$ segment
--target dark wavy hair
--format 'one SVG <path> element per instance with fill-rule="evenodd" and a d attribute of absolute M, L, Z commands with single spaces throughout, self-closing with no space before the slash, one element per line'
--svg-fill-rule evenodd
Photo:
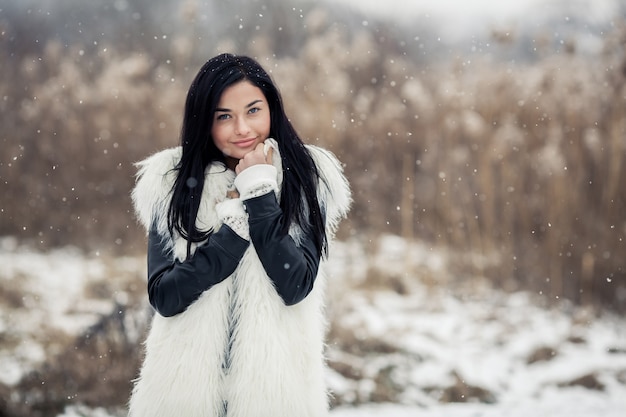
<path fill-rule="evenodd" d="M 282 161 L 283 179 L 280 204 L 283 214 L 281 228 L 286 233 L 293 222 L 297 223 L 306 232 L 312 234 L 319 253 L 326 254 L 327 244 L 323 217 L 317 196 L 319 173 L 313 160 L 285 113 L 280 93 L 267 72 L 253 58 L 222 53 L 204 64 L 192 82 L 187 95 L 181 132 L 182 157 L 176 167 L 177 175 L 173 188 L 168 217 L 169 232 L 173 235 L 176 230 L 187 242 L 187 257 L 190 256 L 191 243 L 205 240 L 213 230 L 198 230 L 196 223 L 205 177 L 205 170 L 211 162 L 225 162 L 225 157 L 215 144 L 211 134 L 215 111 L 223 91 L 230 86 L 243 81 L 250 82 L 262 91 L 270 109 L 270 136 L 278 142 Z"/>

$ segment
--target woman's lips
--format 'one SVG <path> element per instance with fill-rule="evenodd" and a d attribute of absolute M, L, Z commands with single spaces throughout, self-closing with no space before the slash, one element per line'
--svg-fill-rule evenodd
<path fill-rule="evenodd" d="M 234 141 L 234 145 L 241 148 L 246 148 L 253 144 L 256 140 L 256 138 L 252 138 L 243 140 L 235 142 Z"/>

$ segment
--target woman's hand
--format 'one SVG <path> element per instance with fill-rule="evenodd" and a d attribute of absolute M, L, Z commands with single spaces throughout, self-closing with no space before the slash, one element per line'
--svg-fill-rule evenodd
<path fill-rule="evenodd" d="M 273 164 L 273 150 L 277 150 L 275 140 L 268 138 L 265 143 L 259 144 L 251 151 L 244 156 L 235 167 L 236 176 L 233 184 L 240 194 L 240 198 L 244 201 L 257 196 L 265 194 L 273 190 L 277 196 L 279 192 L 278 181 L 278 169 Z"/>
<path fill-rule="evenodd" d="M 247 168 L 254 165 L 263 164 L 272 164 L 273 148 L 269 147 L 267 154 L 265 156 L 264 147 L 264 143 L 259 143 L 253 151 L 247 153 L 239 162 L 235 168 L 236 175 L 240 173 Z"/>

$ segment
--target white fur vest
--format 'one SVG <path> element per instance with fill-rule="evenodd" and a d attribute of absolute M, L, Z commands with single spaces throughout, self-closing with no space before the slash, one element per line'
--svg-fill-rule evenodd
<path fill-rule="evenodd" d="M 265 272 L 251 243 L 234 273 L 227 279 L 203 293 L 185 312 L 168 318 L 155 314 L 145 345 L 145 358 L 130 400 L 129 417 L 321 417 L 327 415 L 328 405 L 327 391 L 324 381 L 325 365 L 323 352 L 326 323 L 324 314 L 325 268 L 322 260 L 313 290 L 301 303 L 286 307 Z M 181 151 L 180 147 L 162 151 L 139 163 L 138 180 L 132 196 L 138 218 L 147 230 L 155 221 L 159 232 L 167 240 L 167 213 L 176 172 L 172 170 L 179 160 Z M 330 152 L 314 146 L 307 146 L 322 177 L 318 189 L 319 202 L 325 209 L 329 245 L 340 220 L 347 214 L 351 201 L 350 191 L 339 162 Z M 214 205 L 223 200 L 236 175 L 218 162 L 207 167 L 202 200 L 197 221 L 199 228 L 217 230 L 220 226 Z M 176 258 L 182 261 L 186 254 L 186 242 L 179 237 L 168 242 Z M 222 368 L 230 340 L 231 365 L 227 372 Z M 276 154 L 273 159 L 281 175 L 280 157 Z M 297 228 L 292 228 L 291 233 L 297 243 Z M 228 334 L 232 326 L 234 337 Z M 282 178 L 279 174 L 279 189 Z"/>

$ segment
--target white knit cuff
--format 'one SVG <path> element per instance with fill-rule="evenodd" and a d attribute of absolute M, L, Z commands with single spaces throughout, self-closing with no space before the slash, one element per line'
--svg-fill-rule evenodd
<path fill-rule="evenodd" d="M 248 220 L 248 215 L 245 210 L 242 200 L 238 197 L 233 199 L 228 199 L 216 205 L 216 210 L 218 218 L 225 224 L 229 226 L 232 230 L 245 240 L 250 240 Z"/>
<path fill-rule="evenodd" d="M 278 192 L 277 177 L 277 170 L 273 165 L 265 164 L 259 164 L 248 167 L 235 177 L 235 185 L 240 194 L 240 198 L 243 200 L 249 199 L 259 195 L 257 190 L 266 189 L 266 193 L 272 190 L 277 193 Z"/>
<path fill-rule="evenodd" d="M 251 189 L 247 195 L 247 199 L 249 199 L 263 195 L 267 194 L 272 191 L 274 191 L 274 187 L 272 185 L 268 184 L 261 184 Z"/>

